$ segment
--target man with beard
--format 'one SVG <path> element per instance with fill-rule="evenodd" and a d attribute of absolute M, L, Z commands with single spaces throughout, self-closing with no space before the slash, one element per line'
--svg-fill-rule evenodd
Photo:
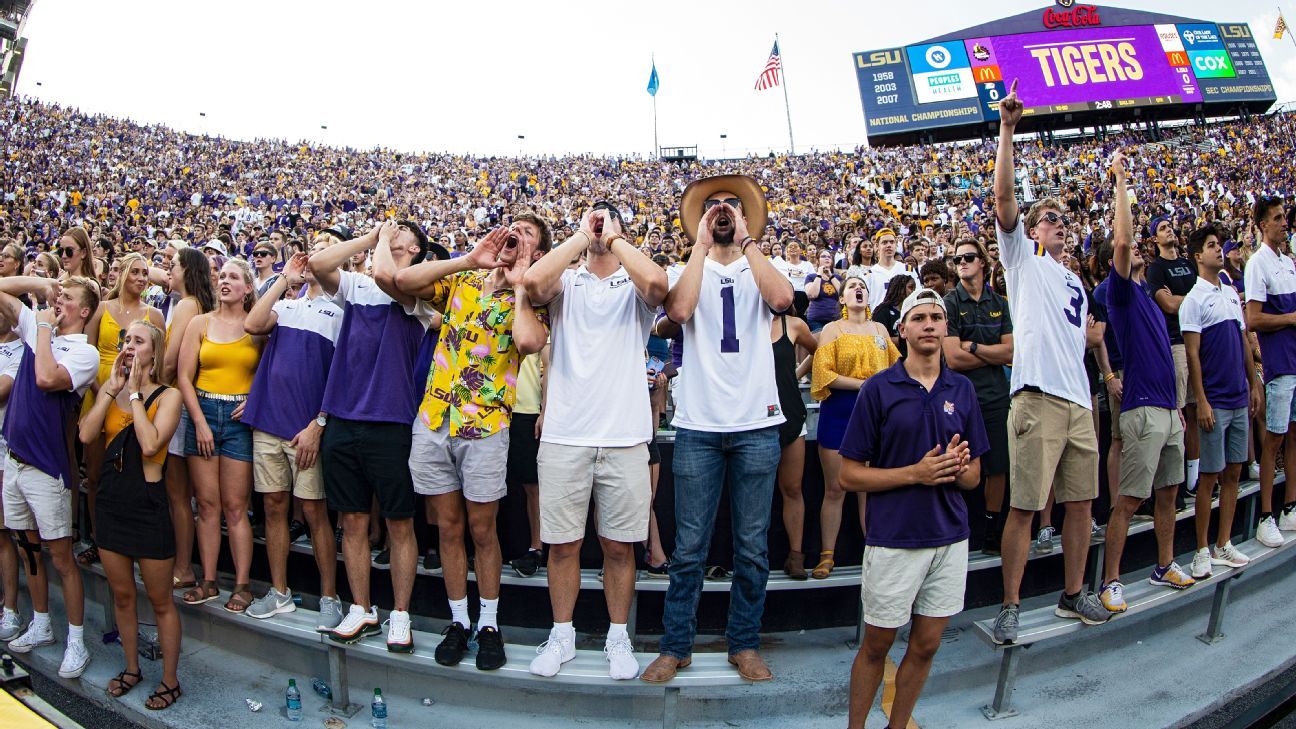
<path fill-rule="evenodd" d="M 497 670 L 507 661 L 497 618 L 502 557 L 496 529 L 497 502 L 506 495 L 506 469 L 510 435 L 509 426 L 521 357 L 541 350 L 547 339 L 545 312 L 534 312 L 520 283 L 530 264 L 551 247 L 548 226 L 532 213 L 516 215 L 510 227 L 493 229 L 469 254 L 454 259 L 426 261 L 401 271 L 395 279 L 399 290 L 428 302 L 445 316 L 433 358 L 434 365 L 412 430 L 409 463 L 415 492 L 429 498 L 435 511 L 444 578 L 452 619 L 434 656 L 440 665 L 458 665 L 467 650 L 471 626 L 467 596 L 467 557 L 464 541 L 465 520 L 475 545 L 474 568 L 480 595 L 476 664 L 479 670 Z"/>
<path fill-rule="evenodd" d="M 667 294 L 667 274 L 626 240 L 619 212 L 610 203 L 598 203 L 582 219 L 580 231 L 535 263 L 523 278 L 528 300 L 547 307 L 553 328 L 545 417 L 537 459 L 542 540 L 549 545 L 548 576 L 554 626 L 529 668 L 535 675 L 554 676 L 575 656 L 572 616 L 580 587 L 580 555 L 591 497 L 598 507 L 597 528 L 604 556 L 604 591 L 611 621 L 604 649 L 611 679 L 634 679 L 640 670 L 626 629 L 635 587 L 634 545 L 647 539 L 651 501 L 648 443 L 653 437 L 649 392 L 645 385 L 645 350 L 655 311 Z M 567 266 L 587 251 L 588 263 L 571 270 Z"/>
<path fill-rule="evenodd" d="M 1179 310 L 1185 297 L 1197 282 L 1196 267 L 1180 255 L 1178 247 L 1179 240 L 1169 216 L 1161 216 L 1151 220 L 1148 230 L 1155 243 L 1158 256 L 1146 267 L 1146 277 L 1157 304 L 1164 314 L 1166 329 L 1169 335 L 1175 370 L 1176 404 L 1188 424 L 1196 422 L 1195 395 L 1188 383 L 1188 371 L 1185 346 L 1179 323 Z M 1190 427 L 1186 430 L 1184 438 L 1187 461 L 1186 485 L 1189 493 L 1196 489 L 1198 465 L 1198 430 Z"/>
<path fill-rule="evenodd" d="M 768 571 L 768 531 L 775 477 L 781 453 L 778 426 L 783 423 L 769 342 L 773 311 L 785 311 L 793 301 L 792 286 L 760 252 L 754 240 L 763 236 L 767 209 L 763 192 L 753 177 L 726 175 L 695 181 L 684 192 L 679 211 L 686 233 L 695 243 L 688 264 L 666 299 L 666 316 L 683 329 L 684 359 L 676 394 L 674 474 L 676 538 L 664 611 L 664 632 L 658 656 L 641 677 L 649 683 L 667 682 L 691 662 L 703 570 L 723 486 L 728 480 L 734 548 L 734 572 L 726 637 L 730 661 L 748 681 L 770 680 L 773 676 L 758 650 Z"/>
<path fill-rule="evenodd" d="M 50 624 L 48 574 L 41 564 L 41 545 L 48 546 L 55 570 L 59 572 L 68 622 L 67 644 L 58 674 L 64 678 L 80 677 L 91 659 L 83 641 L 84 595 L 81 573 L 72 556 L 72 501 L 68 492 L 80 483 L 67 451 L 68 429 L 79 407 L 81 395 L 96 376 L 99 358 L 96 348 L 87 343 L 83 328 L 99 305 L 98 285 L 88 278 L 72 276 L 60 284 L 43 278 L 13 277 L 0 280 L 0 315 L 7 319 L 25 346 L 12 387 L 3 434 L 10 450 L 4 468 L 3 501 L 5 527 L 16 534 L 19 547 L 27 556 L 27 580 L 34 616 L 24 633 L 8 643 L 8 651 L 21 654 L 56 641 Z M 34 312 L 15 298 L 24 294 L 53 303 L 50 307 Z"/>

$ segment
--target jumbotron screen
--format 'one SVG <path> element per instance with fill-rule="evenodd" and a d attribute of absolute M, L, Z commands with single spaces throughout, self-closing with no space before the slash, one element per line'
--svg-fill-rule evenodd
<path fill-rule="evenodd" d="M 1004 35 L 979 35 L 855 54 L 855 64 L 869 139 L 938 127 L 970 125 L 998 120 L 998 101 L 1005 96 L 1013 79 L 1017 79 L 1026 117 L 1182 104 L 1272 100 L 1275 94 L 1249 26 L 1241 23 L 1175 23 L 1105 26 L 1097 7 L 1077 6 L 1063 12 L 1045 9 L 1043 25 L 1064 17 L 1050 30 Z M 1019 21 L 1003 27 L 1021 26 Z"/>

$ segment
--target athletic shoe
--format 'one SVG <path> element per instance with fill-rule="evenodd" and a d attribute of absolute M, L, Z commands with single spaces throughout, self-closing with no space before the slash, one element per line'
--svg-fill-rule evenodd
<path fill-rule="evenodd" d="M 1034 542 L 1031 549 L 1032 553 L 1037 554 L 1051 554 L 1054 550 L 1053 539 L 1056 533 L 1055 529 L 1051 526 L 1047 526 L 1040 529 Z"/>
<path fill-rule="evenodd" d="M 319 605 L 319 618 L 316 630 L 321 633 L 327 633 L 332 631 L 341 623 L 343 616 L 341 602 L 338 598 L 325 596 L 320 598 Z"/>
<path fill-rule="evenodd" d="M 515 573 L 520 577 L 527 578 L 534 576 L 538 570 L 542 557 L 541 551 L 536 549 L 529 549 L 523 556 L 511 561 L 510 565 Z"/>
<path fill-rule="evenodd" d="M 441 574 L 442 570 L 442 564 L 439 554 L 434 550 L 429 550 L 425 555 L 422 562 L 422 568 L 433 574 Z"/>
<path fill-rule="evenodd" d="M 1222 547 L 1217 547 L 1214 554 L 1211 559 L 1211 563 L 1221 565 L 1237 568 L 1249 564 L 1250 559 L 1238 549 L 1229 541 Z"/>
<path fill-rule="evenodd" d="M 609 664 L 609 676 L 615 680 L 631 680 L 638 676 L 640 668 L 633 654 L 633 647 L 628 637 L 622 637 L 614 640 L 609 638 L 605 645 L 604 652 L 605 657 Z"/>
<path fill-rule="evenodd" d="M 307 534 L 308 530 L 307 525 L 301 521 L 294 519 L 290 521 L 289 528 L 289 539 L 290 543 L 296 543 L 303 535 Z"/>
<path fill-rule="evenodd" d="M 1122 613 L 1126 611 L 1127 605 L 1123 595 L 1123 584 L 1118 580 L 1114 580 L 1104 585 L 1100 594 L 1100 600 L 1104 608 L 1111 613 Z"/>
<path fill-rule="evenodd" d="M 386 641 L 387 651 L 395 653 L 412 653 L 414 649 L 414 643 L 412 639 L 410 617 L 408 611 L 392 610 L 389 615 L 389 619 L 385 623 L 388 632 Z"/>
<path fill-rule="evenodd" d="M 1252 480 L 1258 480 L 1260 477 L 1260 467 L 1258 463 L 1252 463 L 1248 470 L 1248 474 Z"/>
<path fill-rule="evenodd" d="M 1094 593 L 1083 589 L 1075 598 L 1068 599 L 1064 592 L 1060 597 L 1055 612 L 1056 616 L 1066 618 L 1076 618 L 1089 625 L 1097 625 L 1107 622 L 1112 615 Z"/>
<path fill-rule="evenodd" d="M 9 652 L 24 654 L 31 652 L 35 648 L 53 644 L 55 640 L 50 623 L 47 621 L 42 624 L 38 624 L 33 620 L 21 635 L 7 644 Z"/>
<path fill-rule="evenodd" d="M 58 671 L 60 677 L 69 679 L 81 676 L 85 671 L 91 659 L 89 652 L 81 641 L 69 641 L 65 649 L 64 656 Z"/>
<path fill-rule="evenodd" d="M 0 642 L 4 642 L 12 640 L 18 636 L 22 630 L 22 625 L 21 618 L 17 612 L 5 609 L 0 617 Z"/>
<path fill-rule="evenodd" d="M 1282 547 L 1285 541 L 1278 527 L 1276 520 L 1271 516 L 1266 516 L 1258 525 L 1256 534 L 1256 538 L 1262 545 L 1272 548 Z"/>
<path fill-rule="evenodd" d="M 1204 579 L 1209 578 L 1212 574 L 1212 566 L 1215 562 L 1210 553 L 1209 548 L 1203 548 L 1195 552 L 1191 566 L 1191 573 L 1194 579 Z"/>
<path fill-rule="evenodd" d="M 531 661 L 529 669 L 532 674 L 551 678 L 561 670 L 561 666 L 575 657 L 575 650 L 572 636 L 561 634 L 556 628 L 551 630 L 549 639 L 536 648 L 537 657 Z"/>
<path fill-rule="evenodd" d="M 1169 565 L 1163 567 L 1157 566 L 1149 578 L 1149 583 L 1154 585 L 1170 587 L 1174 589 L 1186 589 L 1195 584 L 1195 580 L 1186 573 L 1182 569 L 1177 563 L 1172 561 Z"/>
<path fill-rule="evenodd" d="M 289 613 L 296 610 L 296 605 L 292 598 L 290 589 L 287 593 L 282 593 L 271 587 L 264 596 L 256 600 L 244 611 L 247 616 L 258 619 L 267 619 L 282 613 Z"/>
<path fill-rule="evenodd" d="M 1001 553 L 1001 535 L 992 526 L 987 531 L 984 538 L 981 551 L 984 555 L 991 556 L 999 556 Z"/>
<path fill-rule="evenodd" d="M 390 549 L 382 549 L 373 559 L 373 564 L 379 566 L 389 566 L 390 562 Z"/>
<path fill-rule="evenodd" d="M 1096 519 L 1091 517 L 1091 538 L 1101 538 L 1105 537 L 1105 527 L 1097 525 Z"/>
<path fill-rule="evenodd" d="M 655 579 L 669 579 L 669 570 L 671 563 L 668 557 L 662 564 L 655 567 L 650 564 L 645 566 L 644 573 L 646 578 Z M 801 577 L 797 578 L 794 574 L 790 573 L 788 575 L 794 579 L 805 579 L 805 572 L 803 568 L 800 572 Z"/>
<path fill-rule="evenodd" d="M 1278 528 L 1282 531 L 1296 531 L 1296 506 L 1289 506 L 1281 511 L 1278 521 Z"/>
<path fill-rule="evenodd" d="M 348 612 L 343 619 L 331 632 L 329 636 L 331 640 L 345 644 L 353 644 L 368 636 L 377 635 L 380 631 L 376 607 L 372 607 L 367 611 L 360 605 L 352 604 Z"/>
<path fill-rule="evenodd" d="M 1001 611 L 996 618 L 993 627 L 993 642 L 1002 645 L 1014 643 L 1018 637 L 1019 617 L 1019 605 L 1003 605 Z"/>
<path fill-rule="evenodd" d="M 446 666 L 455 666 L 462 660 L 467 650 L 469 640 L 466 628 L 453 620 L 442 632 L 443 639 L 435 650 L 435 659 L 438 664 Z"/>
<path fill-rule="evenodd" d="M 480 629 L 476 633 L 477 651 L 475 660 L 477 669 L 485 671 L 499 669 L 507 662 L 502 635 L 497 627 L 488 626 Z"/>

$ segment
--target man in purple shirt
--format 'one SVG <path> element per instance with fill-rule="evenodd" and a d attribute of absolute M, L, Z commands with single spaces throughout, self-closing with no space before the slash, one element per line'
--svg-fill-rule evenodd
<path fill-rule="evenodd" d="M 852 668 L 848 727 L 862 729 L 880 683 L 888 652 L 899 628 L 912 620 L 913 626 L 897 677 L 896 694 L 890 715 L 891 725 L 907 725 L 950 617 L 962 611 L 968 560 L 969 522 L 962 491 L 976 488 L 980 479 L 980 456 L 990 449 L 972 381 L 942 364 L 941 353 L 947 330 L 945 302 L 933 289 L 918 289 L 902 303 L 900 331 L 908 346 L 908 357 L 866 381 L 842 439 L 842 488 L 870 494 L 862 569 L 864 636 Z"/>
<path fill-rule="evenodd" d="M 1184 478 L 1184 427 L 1177 408 L 1175 370 L 1164 315 L 1144 284 L 1144 263 L 1133 247 L 1133 227 L 1123 155 L 1119 151 L 1113 156 L 1112 169 L 1116 181 L 1113 267 L 1109 279 L 1108 303 L 1109 319 L 1126 364 L 1120 408 L 1121 450 L 1119 498 L 1114 505 L 1107 527 L 1103 586 L 1099 598 L 1110 613 L 1124 612 L 1126 608 L 1120 576 L 1120 562 L 1131 518 L 1141 502 L 1155 491 L 1154 518 L 1158 550 L 1158 565 L 1149 579 L 1150 583 L 1184 590 L 1195 582 L 1172 560 L 1175 517 L 1175 488 Z"/>

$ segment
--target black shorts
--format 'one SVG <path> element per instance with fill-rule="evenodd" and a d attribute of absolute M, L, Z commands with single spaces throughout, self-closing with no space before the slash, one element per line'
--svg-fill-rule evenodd
<path fill-rule="evenodd" d="M 658 464 L 661 462 L 661 458 L 660 449 L 656 440 L 656 433 L 653 438 L 647 445 L 649 458 L 648 465 L 650 466 Z"/>
<path fill-rule="evenodd" d="M 509 429 L 509 445 L 506 484 L 538 484 L 537 458 L 538 450 L 538 441 L 535 436 L 535 424 L 539 418 L 538 414 L 519 413 L 513 412 Z"/>
<path fill-rule="evenodd" d="M 378 501 L 380 516 L 389 519 L 411 519 L 415 512 L 415 496 L 408 463 L 411 449 L 411 428 L 409 424 L 357 421 L 331 416 L 321 438 L 319 460 L 329 508 L 340 513 L 368 513 L 375 495 Z"/>
<path fill-rule="evenodd" d="M 981 472 L 983 476 L 989 476 L 1007 473 L 1009 468 L 1009 449 L 1007 419 L 1009 410 L 1002 409 L 983 410 L 982 414 L 989 445 L 989 450 L 981 457 Z"/>
<path fill-rule="evenodd" d="M 794 443 L 797 439 L 801 437 L 801 433 L 806 421 L 806 417 L 803 412 L 800 417 L 790 417 L 785 413 L 785 422 L 779 426 L 779 434 L 780 448 L 783 449 Z"/>

